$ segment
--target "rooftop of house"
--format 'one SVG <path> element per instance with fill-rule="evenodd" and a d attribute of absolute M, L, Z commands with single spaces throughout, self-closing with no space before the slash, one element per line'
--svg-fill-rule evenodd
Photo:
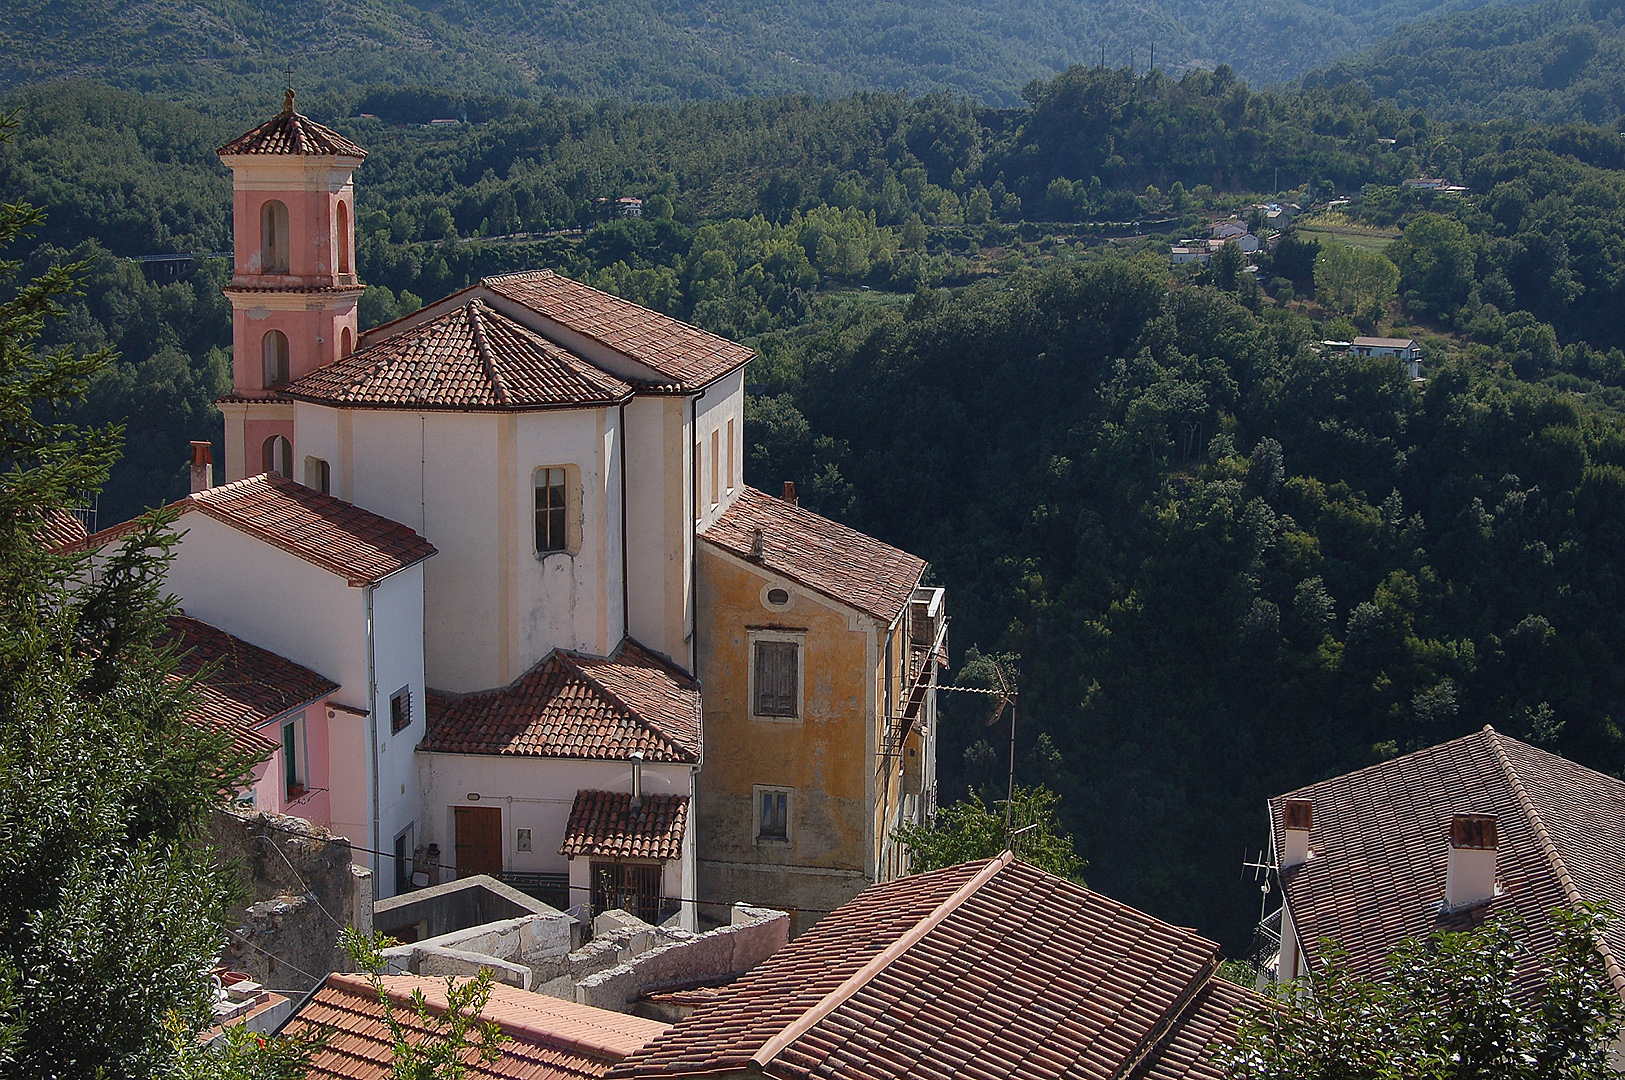
<path fill-rule="evenodd" d="M 666 1024 L 545 996 L 496 982 L 480 1018 L 496 1023 L 508 1039 L 495 1062 L 470 1065 L 468 1077 L 510 1080 L 562 1080 L 603 1077 L 612 1066 L 668 1028 Z M 350 1080 L 386 1080 L 393 1075 L 394 1054 L 390 1030 L 384 1023 L 381 997 L 363 975 L 332 974 L 283 1030 L 292 1033 L 327 1028 L 326 1044 L 313 1057 L 307 1077 Z M 445 978 L 403 975 L 382 977 L 383 988 L 411 1039 L 427 1033 L 411 1006 L 412 991 L 420 989 L 432 1014 L 444 1014 L 447 1006 Z"/>
<path fill-rule="evenodd" d="M 169 505 L 183 515 L 195 510 L 343 578 L 351 585 L 368 585 L 436 553 L 435 547 L 409 527 L 270 472 L 192 494 Z M 103 530 L 71 545 L 96 549 L 136 532 L 144 520 L 139 518 Z"/>
<path fill-rule="evenodd" d="M 87 530 L 82 520 L 70 510 L 60 507 L 53 507 L 43 512 L 41 524 L 33 531 L 37 541 L 52 550 L 58 550 L 72 546 L 84 540 L 87 535 Z"/>
<path fill-rule="evenodd" d="M 582 790 L 576 793 L 559 853 L 567 858 L 582 857 L 627 858 L 669 860 L 681 858 L 690 801 L 686 795 L 644 794 L 635 810 L 630 792 Z"/>
<path fill-rule="evenodd" d="M 1357 973 L 1380 974 L 1389 955 L 1405 938 L 1474 925 L 1492 916 L 1512 915 L 1525 922 L 1524 940 L 1537 956 L 1553 946 L 1547 917 L 1552 908 L 1606 900 L 1615 910 L 1625 910 L 1625 783 L 1486 728 L 1479 732 L 1314 784 L 1269 800 L 1278 860 L 1284 851 L 1284 805 L 1289 798 L 1310 803 L 1309 860 L 1280 872 L 1288 908 L 1313 970 L 1322 938 L 1337 940 Z M 1442 913 L 1450 855 L 1451 820 L 1458 814 L 1495 815 L 1497 894 L 1484 905 L 1452 914 Z M 1616 987 L 1625 993 L 1618 957 L 1625 956 L 1625 927 L 1616 923 L 1607 933 L 1605 962 Z M 1532 964 L 1525 974 L 1528 988 L 1536 975 Z"/>
<path fill-rule="evenodd" d="M 287 90 L 283 111 L 251 130 L 242 134 L 217 149 L 216 154 L 222 157 L 241 155 L 318 156 L 334 156 L 364 159 L 367 152 L 338 133 L 296 112 L 294 90 Z"/>
<path fill-rule="evenodd" d="M 642 751 L 647 762 L 690 763 L 700 760 L 700 689 L 693 677 L 627 638 L 608 659 L 556 649 L 511 685 L 498 690 L 459 696 L 429 691 L 428 732 L 419 749 L 434 752 L 597 759 L 625 761 L 633 751 Z"/>
<path fill-rule="evenodd" d="M 915 1077 L 1023 1078 L 1073 1077 L 1220 1078 L 1210 1047 L 1234 1036 L 1238 1014 L 1260 1000 L 1250 991 L 1217 978 L 1217 945 L 1004 855 L 994 859 L 917 875 L 871 887 L 736 981 L 698 1002 L 694 1013 L 615 1067 L 614 1077 L 699 1076 L 746 1070 L 771 1077 L 858 1076 L 880 1080 Z"/>
<path fill-rule="evenodd" d="M 350 356 L 320 368 L 283 389 L 287 397 L 341 407 L 473 410 L 524 410 L 612 406 L 630 399 L 633 386 L 589 363 L 474 298 L 444 314 L 412 326 L 398 334 L 369 343 Z"/>
<path fill-rule="evenodd" d="M 1358 336 L 1353 340 L 1352 345 L 1356 347 L 1387 348 L 1404 349 L 1415 345 L 1414 339 L 1406 338 L 1405 339 L 1384 337 Z"/>
<path fill-rule="evenodd" d="M 178 651 L 172 678 L 195 678 L 199 705 L 193 717 L 204 724 L 231 733 L 236 748 L 269 756 L 280 744 L 255 730 L 259 725 L 316 701 L 338 689 L 337 685 L 319 674 L 277 654 L 251 644 L 209 624 L 183 614 L 170 617 L 168 642 Z"/>
<path fill-rule="evenodd" d="M 704 540 L 729 553 L 890 624 L 906 607 L 925 570 L 926 561 L 849 527 L 747 486 L 723 515 L 699 534 Z M 756 539 L 759 532 L 761 541 L 758 555 Z"/>

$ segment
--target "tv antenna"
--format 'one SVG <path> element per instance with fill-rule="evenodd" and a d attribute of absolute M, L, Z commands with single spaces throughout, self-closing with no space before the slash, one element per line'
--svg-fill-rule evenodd
<path fill-rule="evenodd" d="M 1256 860 L 1250 859 L 1248 849 L 1244 848 L 1242 863 L 1241 881 L 1247 880 L 1247 871 L 1252 870 L 1252 880 L 1257 884 L 1260 894 L 1260 913 L 1258 923 L 1262 924 L 1267 913 L 1268 898 L 1272 888 L 1271 877 L 1277 873 L 1277 868 L 1273 861 L 1265 862 L 1266 852 L 1261 850 Z"/>

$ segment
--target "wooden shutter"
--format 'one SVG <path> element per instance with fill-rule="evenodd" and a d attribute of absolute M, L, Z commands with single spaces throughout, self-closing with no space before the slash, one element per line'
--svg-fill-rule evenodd
<path fill-rule="evenodd" d="M 756 711 L 757 715 L 795 717 L 797 713 L 798 646 L 795 642 L 761 641 L 756 643 L 755 669 L 756 691 Z"/>

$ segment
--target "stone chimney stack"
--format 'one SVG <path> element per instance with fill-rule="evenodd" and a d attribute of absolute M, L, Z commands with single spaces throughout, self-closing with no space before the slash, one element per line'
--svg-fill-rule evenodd
<path fill-rule="evenodd" d="M 799 502 L 794 481 L 784 481 L 783 486 L 782 502 L 783 501 L 793 506 L 798 506 Z"/>
<path fill-rule="evenodd" d="M 213 471 L 211 445 L 208 441 L 191 441 L 190 492 L 195 494 L 213 487 Z"/>
<path fill-rule="evenodd" d="M 1308 847 L 1309 835 L 1312 824 L 1312 803 L 1307 799 L 1287 799 L 1283 806 L 1284 830 L 1284 844 L 1279 869 L 1284 870 L 1307 861 L 1309 856 Z"/>
<path fill-rule="evenodd" d="M 1445 906 L 1448 911 L 1460 911 L 1490 901 L 1495 894 L 1498 833 L 1496 816 L 1487 814 L 1454 814 L 1450 826 L 1450 845 Z"/>

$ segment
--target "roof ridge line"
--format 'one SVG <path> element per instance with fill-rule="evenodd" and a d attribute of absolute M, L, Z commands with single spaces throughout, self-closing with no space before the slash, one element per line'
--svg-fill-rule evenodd
<path fill-rule="evenodd" d="M 766 1042 L 751 1056 L 750 1063 L 762 1071 L 786 1048 L 852 997 L 882 970 L 939 925 L 999 872 L 1013 862 L 1013 853 L 1008 849 L 992 859 L 970 879 L 903 935 L 876 955 L 808 1010 Z"/>
<path fill-rule="evenodd" d="M 1500 768 L 1512 787 L 1519 805 L 1535 832 L 1540 847 L 1563 890 L 1570 907 L 1574 909 L 1585 902 L 1572 879 L 1555 844 L 1547 831 L 1539 811 L 1502 745 L 1500 734 L 1487 724 L 1481 733 L 1487 734 Z M 1602 957 L 1606 971 L 1617 995 L 1625 999 L 1625 973 L 1602 936 L 1597 934 L 1593 936 L 1594 946 Z"/>
<path fill-rule="evenodd" d="M 668 750 L 681 758 L 686 758 L 687 754 L 669 732 L 628 704 L 599 680 L 588 673 L 588 669 L 576 662 L 580 655 L 573 650 L 556 650 L 571 670 L 628 715 L 639 725 L 665 742 Z M 612 658 L 602 658 L 609 662 L 613 662 Z"/>
<path fill-rule="evenodd" d="M 1308 784 L 1267 798 L 1266 805 L 1271 806 L 1332 780 L 1343 780 L 1376 770 L 1388 767 L 1397 762 L 1427 754 L 1432 754 L 1459 743 L 1464 743 L 1483 733 L 1481 729 L 1474 732 L 1376 762 L 1341 774 Z M 1493 730 L 1489 724 L 1485 727 Z"/>
<path fill-rule="evenodd" d="M 470 300 L 467 309 L 472 335 L 481 358 L 485 373 L 492 386 L 494 396 L 501 405 L 510 405 L 510 398 L 504 381 L 498 371 L 486 334 L 482 311 L 484 306 L 481 300 L 477 297 Z"/>

